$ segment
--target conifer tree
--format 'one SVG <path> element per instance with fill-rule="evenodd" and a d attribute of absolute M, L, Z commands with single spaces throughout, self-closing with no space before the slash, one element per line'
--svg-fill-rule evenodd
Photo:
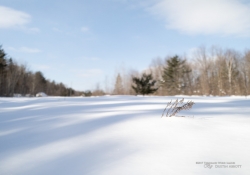
<path fill-rule="evenodd" d="M 144 95 L 153 93 L 158 90 L 158 88 L 154 88 L 154 86 L 156 82 L 154 79 L 153 81 L 152 74 L 148 74 L 148 75 L 144 73 L 141 78 L 133 77 L 133 79 L 132 79 L 135 84 L 135 86 L 132 85 L 132 89 L 134 90 L 136 94 L 140 94 Z"/>
<path fill-rule="evenodd" d="M 3 70 L 4 72 L 4 68 L 5 69 L 7 65 L 6 60 L 6 53 L 5 52 L 1 47 L 0 45 L 0 72 L 1 74 Z"/>
<path fill-rule="evenodd" d="M 5 51 L 3 50 L 1 46 L 0 47 L 0 96 L 3 95 L 4 87 L 6 76 L 6 70 L 7 66 L 6 55 Z"/>
<path fill-rule="evenodd" d="M 181 59 L 177 56 L 174 56 L 166 61 L 167 65 L 164 69 L 163 72 L 161 83 L 161 87 L 162 85 L 167 90 L 169 95 L 174 95 L 182 93 L 183 88 L 185 88 L 186 84 L 185 78 L 185 74 L 186 74 L 192 71 L 189 69 L 188 68 L 185 63 L 186 61 Z"/>

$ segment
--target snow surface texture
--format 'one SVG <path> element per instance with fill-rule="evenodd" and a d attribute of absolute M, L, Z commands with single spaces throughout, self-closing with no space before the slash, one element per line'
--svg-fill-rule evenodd
<path fill-rule="evenodd" d="M 196 102 L 191 110 L 179 112 L 187 117 L 161 117 L 163 110 L 171 99 L 182 98 L 182 96 L 168 97 L 111 96 L 107 97 L 84 98 L 64 98 L 58 97 L 36 98 L 0 98 L 0 175 L 91 175 L 181 175 L 200 174 L 205 175 L 210 174 L 245 175 L 250 174 L 250 97 L 184 97 L 185 101 L 190 100 Z M 203 162 L 234 162 L 236 166 L 241 164 L 241 168 L 218 168 L 205 166 Z"/>

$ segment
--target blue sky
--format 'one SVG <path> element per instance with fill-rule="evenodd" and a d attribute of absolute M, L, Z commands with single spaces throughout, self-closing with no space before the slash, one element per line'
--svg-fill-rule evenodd
<path fill-rule="evenodd" d="M 65 0 L 61 1 L 57 0 L 0 0 L 0 43 L 8 54 L 20 63 L 26 63 L 31 71 L 42 71 L 46 78 L 60 82 L 79 90 L 95 89 L 97 83 L 104 87 L 105 78 L 109 80 L 110 86 L 112 86 L 115 73 L 122 67 L 131 68 L 140 71 L 147 68 L 150 64 L 153 58 L 177 54 L 189 54 L 193 49 L 203 45 L 209 47 L 213 45 L 219 46 L 223 48 L 232 48 L 242 52 L 246 49 L 250 49 L 250 1 L 246 0 L 145 0 Z"/>

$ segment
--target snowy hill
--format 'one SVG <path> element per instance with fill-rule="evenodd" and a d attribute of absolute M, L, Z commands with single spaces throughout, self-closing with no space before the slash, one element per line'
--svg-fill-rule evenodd
<path fill-rule="evenodd" d="M 250 99 L 243 97 L 183 97 L 187 100 L 191 100 L 196 103 L 191 110 L 179 113 L 188 117 L 161 117 L 164 108 L 169 100 L 182 97 L 146 97 L 124 96 L 110 96 L 108 97 L 82 98 L 64 98 L 58 97 L 36 98 L 0 98 L 0 175 L 7 175 L 91 175 L 161 175 L 218 174 L 245 175 L 250 173 Z"/>

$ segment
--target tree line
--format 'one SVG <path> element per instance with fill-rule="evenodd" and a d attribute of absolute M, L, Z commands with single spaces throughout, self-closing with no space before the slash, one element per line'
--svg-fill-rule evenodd
<path fill-rule="evenodd" d="M 44 92 L 51 96 L 63 96 L 80 95 L 84 94 L 85 96 L 110 94 L 119 95 L 135 95 L 139 94 L 170 95 L 210 95 L 217 96 L 240 95 L 250 95 L 250 50 L 248 50 L 241 52 L 231 49 L 224 49 L 217 47 L 212 47 L 208 49 L 204 47 L 198 48 L 190 58 L 178 55 L 168 56 L 164 58 L 156 58 L 152 60 L 151 64 L 148 68 L 141 72 L 134 70 L 123 71 L 116 74 L 113 85 L 110 89 L 102 90 L 98 84 L 97 88 L 92 91 L 81 92 L 68 87 L 62 83 L 58 83 L 45 78 L 42 72 L 39 71 L 35 72 L 29 71 L 26 65 L 20 64 L 9 58 L 0 45 L 0 96 L 12 96 L 15 94 L 21 94 L 24 96 L 34 96 L 39 92 Z"/>
<path fill-rule="evenodd" d="M 152 76 L 151 82 L 156 81 L 156 82 L 152 88 L 157 88 L 158 90 L 154 92 L 154 95 L 177 95 L 181 94 L 186 95 L 210 95 L 217 96 L 240 95 L 250 95 L 250 49 L 242 53 L 232 49 L 224 49 L 217 47 L 212 47 L 208 49 L 204 47 L 199 47 L 188 60 L 185 56 L 168 56 L 164 59 L 160 58 L 153 59 L 149 68 L 140 73 L 137 71 L 130 71 L 117 74 L 112 93 L 121 95 L 124 94 L 130 95 L 139 94 L 134 89 L 135 82 L 132 80 L 136 77 L 142 77 L 145 73 Z"/>
<path fill-rule="evenodd" d="M 15 95 L 13 94 L 20 94 L 24 96 L 35 96 L 37 93 L 42 92 L 46 93 L 47 95 L 56 96 L 67 96 L 80 94 L 80 92 L 76 91 L 73 89 L 68 87 L 62 83 L 58 83 L 53 80 L 53 81 L 46 79 L 41 71 L 33 72 L 28 70 L 27 66 L 23 64 L 19 64 L 12 59 L 13 58 L 8 58 L 6 53 L 2 47 L 0 45 L 0 96 L 10 97 Z"/>

